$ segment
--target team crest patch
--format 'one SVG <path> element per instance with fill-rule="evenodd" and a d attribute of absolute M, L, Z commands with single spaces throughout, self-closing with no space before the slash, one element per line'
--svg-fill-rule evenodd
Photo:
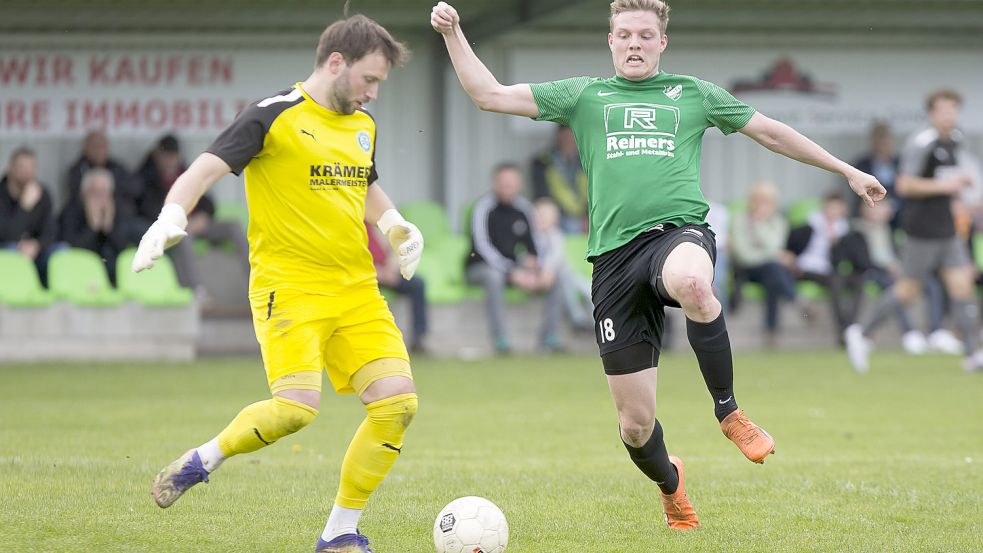
<path fill-rule="evenodd" d="M 371 151 L 372 146 L 371 139 L 368 133 L 364 130 L 358 132 L 356 136 L 357 142 L 360 148 L 367 153 Z"/>
<path fill-rule="evenodd" d="M 681 97 L 682 89 L 682 85 L 676 85 L 672 87 L 666 86 L 664 88 L 664 93 L 670 100 L 677 101 Z"/>

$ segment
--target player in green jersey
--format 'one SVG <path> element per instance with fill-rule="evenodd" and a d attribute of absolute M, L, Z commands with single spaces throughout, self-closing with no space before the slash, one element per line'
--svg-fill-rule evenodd
<path fill-rule="evenodd" d="M 761 463 L 774 449 L 774 439 L 739 411 L 734 395 L 731 347 L 720 304 L 711 291 L 716 242 L 705 220 L 708 208 L 698 181 L 703 132 L 712 126 L 727 134 L 740 131 L 774 152 L 843 176 L 867 205 L 884 198 L 885 190 L 875 178 L 841 161 L 787 125 L 760 114 L 716 85 L 688 76 L 665 73 L 659 69 L 660 56 L 667 46 L 668 5 L 660 0 L 616 0 L 611 3 L 609 43 L 616 75 L 607 79 L 580 77 L 536 84 L 502 85 L 475 55 L 461 29 L 459 15 L 453 7 L 441 1 L 432 9 L 431 24 L 442 35 L 454 67 L 465 90 L 480 109 L 560 123 L 573 129 L 589 184 L 590 235 L 587 256 L 594 266 L 592 288 L 597 342 L 621 427 L 621 437 L 633 461 L 643 473 L 658 484 L 669 528 L 684 530 L 699 527 L 699 520 L 685 492 L 683 462 L 668 455 L 656 413 L 656 382 L 665 306 L 682 308 L 687 318 L 687 333 L 713 401 L 716 416 L 723 431 L 751 461 Z"/>

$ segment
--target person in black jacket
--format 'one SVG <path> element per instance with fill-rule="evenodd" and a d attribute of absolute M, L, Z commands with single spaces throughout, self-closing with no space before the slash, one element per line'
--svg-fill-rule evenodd
<path fill-rule="evenodd" d="M 127 235 L 127 225 L 131 219 L 120 208 L 116 199 L 114 174 L 110 170 L 102 168 L 91 168 L 82 175 L 76 202 L 65 206 L 59 218 L 59 226 L 60 240 L 68 244 L 72 247 L 90 250 L 98 254 L 104 260 L 111 283 L 116 284 L 116 264 L 119 254 L 131 243 Z"/>
<path fill-rule="evenodd" d="M 120 213 L 124 232 L 129 243 L 136 244 L 150 223 L 136 217 L 136 197 L 139 192 L 140 184 L 124 166 L 109 154 L 109 140 L 103 131 L 95 130 L 84 136 L 81 155 L 68 170 L 64 188 L 65 206 L 62 210 L 62 216 L 69 205 L 81 211 L 70 216 L 74 218 L 84 218 L 83 207 L 80 190 L 83 177 L 90 169 L 102 168 L 110 172 L 113 180 L 114 211 Z"/>
<path fill-rule="evenodd" d="M 44 185 L 37 180 L 37 159 L 35 153 L 27 148 L 19 148 L 13 152 L 6 174 L 0 181 L 0 247 L 16 250 L 32 260 L 36 265 L 42 285 L 47 286 L 47 275 L 46 266 L 56 234 L 56 228 L 52 213 L 53 203 Z"/>
<path fill-rule="evenodd" d="M 138 215 L 146 221 L 155 221 L 170 188 L 186 168 L 180 154 L 180 145 L 174 135 L 164 135 L 148 155 L 137 173 L 137 177 L 142 184 L 142 189 L 137 201 Z M 213 244 L 232 243 L 243 266 L 248 274 L 248 245 L 244 231 L 238 223 L 230 221 L 218 221 L 214 219 L 215 205 L 208 195 L 203 195 L 195 208 L 188 216 L 187 232 L 190 237 L 207 240 Z M 199 296 L 208 299 L 199 275 L 194 249 L 194 240 L 183 240 L 166 252 L 172 257 L 179 282 L 185 287 L 195 289 Z"/>
<path fill-rule="evenodd" d="M 486 305 L 491 333 L 496 353 L 507 354 L 511 349 L 505 326 L 504 290 L 508 284 L 530 292 L 548 292 L 545 317 L 540 337 L 540 347 L 547 351 L 562 350 L 562 344 L 557 332 L 564 308 L 562 287 L 555 275 L 542 269 L 537 256 L 541 250 L 538 232 L 533 223 L 533 212 L 531 203 L 521 195 L 523 178 L 519 167 L 512 163 L 502 163 L 493 170 L 493 192 L 480 197 L 475 204 L 471 220 L 472 248 L 467 260 L 467 280 L 471 284 L 484 286 L 486 294 Z"/>

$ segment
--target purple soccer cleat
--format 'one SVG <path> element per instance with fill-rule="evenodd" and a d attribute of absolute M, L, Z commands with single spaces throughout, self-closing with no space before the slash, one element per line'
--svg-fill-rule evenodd
<path fill-rule="evenodd" d="M 373 553 L 369 546 L 369 539 L 357 531 L 353 534 L 345 534 L 338 536 L 327 542 L 320 538 L 318 540 L 315 553 Z"/>
<path fill-rule="evenodd" d="M 151 494 L 155 502 L 162 508 L 167 508 L 177 500 L 182 494 L 195 485 L 201 482 L 208 482 L 208 472 L 204 467 L 196 449 L 190 449 L 176 460 L 163 468 L 156 477 L 152 485 Z"/>

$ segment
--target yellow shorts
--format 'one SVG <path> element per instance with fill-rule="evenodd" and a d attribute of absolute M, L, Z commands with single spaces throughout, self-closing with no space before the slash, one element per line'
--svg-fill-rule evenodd
<path fill-rule="evenodd" d="M 336 393 L 362 392 L 372 382 L 380 378 L 397 374 L 409 376 L 408 355 L 402 336 L 384 299 L 375 286 L 349 292 L 343 296 L 326 296 L 282 288 L 263 295 L 252 295 L 250 299 L 256 336 L 260 345 L 269 385 L 294 374 L 298 385 L 283 386 L 283 380 L 277 384 L 281 388 L 320 389 L 320 371 L 325 368 Z M 406 362 L 389 364 L 372 364 L 373 375 L 353 376 L 365 365 L 380 359 L 398 359 Z M 310 377 L 316 374 L 316 386 Z"/>

